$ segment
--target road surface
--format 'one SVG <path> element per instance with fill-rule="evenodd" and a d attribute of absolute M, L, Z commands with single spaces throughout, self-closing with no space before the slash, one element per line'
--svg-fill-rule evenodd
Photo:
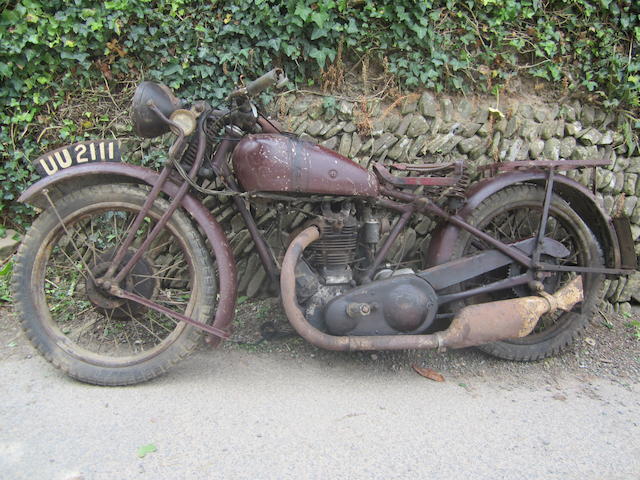
<path fill-rule="evenodd" d="M 374 360 L 363 362 L 341 353 L 297 359 L 285 354 L 244 351 L 199 351 L 161 378 L 143 385 L 121 388 L 95 387 L 72 381 L 54 369 L 25 344 L 0 361 L 0 477 L 4 479 L 287 479 L 415 479 L 640 479 L 640 398 L 638 384 L 572 375 L 538 378 L 537 370 L 507 378 L 457 376 L 440 383 L 428 380 L 407 368 L 394 371 L 377 368 Z M 139 456 L 145 446 L 155 451 Z"/>

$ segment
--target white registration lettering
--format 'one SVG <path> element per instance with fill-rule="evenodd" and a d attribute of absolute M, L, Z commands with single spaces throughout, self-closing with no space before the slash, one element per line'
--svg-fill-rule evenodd
<path fill-rule="evenodd" d="M 73 162 L 73 160 L 70 153 L 68 148 L 65 148 L 62 152 L 66 163 L 69 167 Z M 65 168 L 67 167 L 62 167 Z"/>
<path fill-rule="evenodd" d="M 108 159 L 110 160 L 114 160 L 114 142 L 109 142 L 108 147 Z"/>
<path fill-rule="evenodd" d="M 48 157 L 40 159 L 40 163 L 47 175 L 52 175 L 58 171 L 58 166 L 51 155 L 48 156 Z M 48 164 L 47 162 L 48 159 Z"/>
<path fill-rule="evenodd" d="M 90 147 L 91 161 L 95 161 L 96 159 L 96 154 L 95 145 L 94 143 L 90 143 L 89 146 Z"/>
<path fill-rule="evenodd" d="M 100 159 L 103 161 L 107 160 L 106 157 L 105 146 L 104 142 L 100 142 L 99 147 Z"/>
<path fill-rule="evenodd" d="M 85 155 L 87 150 L 86 145 L 82 144 L 80 144 L 75 147 L 76 159 L 77 163 L 83 163 L 88 162 L 88 158 Z"/>
<path fill-rule="evenodd" d="M 70 167 L 71 165 L 71 161 L 67 162 L 60 151 L 58 151 L 54 153 L 55 159 L 60 167 L 60 168 L 64 169 Z"/>

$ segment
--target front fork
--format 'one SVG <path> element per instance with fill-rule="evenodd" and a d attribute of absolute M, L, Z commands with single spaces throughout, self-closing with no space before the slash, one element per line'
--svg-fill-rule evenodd
<path fill-rule="evenodd" d="M 125 264 L 121 266 L 127 252 L 135 240 L 137 232 L 154 204 L 173 168 L 173 162 L 179 160 L 184 148 L 186 139 L 180 126 L 168 119 L 156 106 L 150 107 L 164 122 L 173 127 L 173 130 L 178 132 L 178 137 L 170 150 L 169 156 L 170 160 L 164 167 L 157 181 L 153 186 L 143 206 L 134 219 L 125 239 L 118 249 L 107 270 L 103 276 L 95 279 L 95 284 L 114 296 L 135 302 L 180 321 L 193 325 L 217 337 L 228 338 L 229 334 L 221 329 L 202 323 L 150 300 L 121 288 L 121 283 L 140 260 L 148 248 L 162 231 L 188 192 L 189 184 L 185 179 L 171 200 L 170 205 L 133 255 Z M 195 178 L 203 163 L 206 146 L 206 135 L 204 128 L 207 116 L 205 111 L 198 119 L 198 145 L 196 157 L 188 175 L 191 180 Z"/>

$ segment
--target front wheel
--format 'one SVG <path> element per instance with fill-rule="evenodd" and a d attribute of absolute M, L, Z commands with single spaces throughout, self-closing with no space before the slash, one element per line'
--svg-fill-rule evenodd
<path fill-rule="evenodd" d="M 50 207 L 34 221 L 16 256 L 13 280 L 17 311 L 27 336 L 46 359 L 72 377 L 84 382 L 102 385 L 127 385 L 147 380 L 161 374 L 195 348 L 201 332 L 193 327 L 135 303 L 111 296 L 97 286 L 95 279 L 104 274 L 146 199 L 148 192 L 138 187 L 119 185 L 104 185 L 83 188 L 57 201 L 54 209 Z M 183 213 L 177 211 L 120 285 L 124 288 L 167 308 L 205 323 L 211 320 L 216 293 L 214 268 L 201 236 Z M 157 199 L 136 234 L 136 239 L 124 259 L 129 259 L 169 205 L 165 200 Z"/>
<path fill-rule="evenodd" d="M 500 341 L 478 347 L 491 355 L 510 360 L 529 361 L 541 359 L 561 352 L 580 336 L 590 321 L 603 298 L 604 275 L 598 274 L 585 274 L 583 278 L 584 300 L 570 312 L 555 311 L 542 316 L 531 334 L 522 338 Z M 506 188 L 491 196 L 478 206 L 467 221 L 493 237 L 505 243 L 511 243 L 534 237 L 537 233 L 540 222 L 545 193 L 542 187 L 531 185 L 518 185 Z M 597 241 L 591 231 L 568 203 L 554 194 L 552 198 L 548 219 L 545 230 L 546 236 L 562 243 L 569 251 L 569 255 L 563 258 L 542 258 L 544 262 L 568 266 L 603 267 L 603 256 Z M 474 254 L 489 247 L 464 230 L 459 236 L 452 259 Z M 510 266 L 493 271 L 474 281 L 465 282 L 461 287 L 465 290 L 524 272 L 521 266 L 515 263 Z M 525 285 L 510 290 L 474 297 L 466 300 L 466 304 L 481 303 L 536 294 Z M 576 274 L 563 272 L 554 274 L 543 280 L 546 292 L 553 293 L 571 280 Z"/>

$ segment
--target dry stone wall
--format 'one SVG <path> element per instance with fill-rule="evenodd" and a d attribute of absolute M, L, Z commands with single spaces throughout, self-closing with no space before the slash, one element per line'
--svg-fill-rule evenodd
<path fill-rule="evenodd" d="M 636 243 L 636 253 L 640 255 L 640 156 L 630 155 L 622 130 L 624 118 L 576 101 L 560 104 L 524 100 L 497 108 L 476 99 L 453 99 L 427 93 L 409 96 L 391 105 L 384 105 L 377 101 L 357 102 L 321 96 L 288 94 L 279 98 L 275 106 L 281 121 L 288 129 L 303 138 L 331 148 L 365 166 L 371 161 L 432 163 L 464 159 L 473 175 L 477 167 L 498 161 L 507 162 L 541 159 L 555 160 L 570 159 L 578 160 L 602 158 L 610 154 L 613 162 L 609 167 L 597 169 L 596 182 L 598 196 L 607 214 L 618 208 L 631 219 L 633 236 Z M 235 254 L 239 259 L 240 295 L 252 296 L 264 290 L 266 276 L 253 250 L 253 244 L 240 219 L 226 203 L 216 206 L 216 213 L 226 220 Z M 281 250 L 287 235 L 304 221 L 305 214 L 289 210 L 275 226 L 277 215 L 273 208 L 258 206 L 258 222 L 261 228 L 269 231 L 268 238 L 274 248 Z M 419 258 L 419 251 L 435 223 L 431 218 L 417 218 L 387 257 L 395 261 Z M 640 275 L 608 282 L 607 298 L 619 310 L 628 311 L 630 301 L 640 301 Z M 590 185 L 591 169 L 568 172 L 569 176 L 586 185 Z"/>

